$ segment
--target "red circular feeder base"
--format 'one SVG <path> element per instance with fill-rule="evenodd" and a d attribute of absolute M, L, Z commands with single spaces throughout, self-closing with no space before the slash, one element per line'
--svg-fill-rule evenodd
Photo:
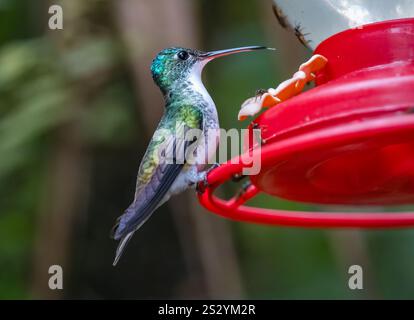
<path fill-rule="evenodd" d="M 314 52 L 328 58 L 328 66 L 317 75 L 318 86 L 270 109 L 257 118 L 249 127 L 251 136 L 253 128 L 261 130 L 261 140 L 265 143 L 259 148 L 254 148 L 252 143 L 245 145 L 247 152 L 253 152 L 253 163 L 262 163 L 259 174 L 249 175 L 251 185 L 227 202 L 213 195 L 214 190 L 223 183 L 242 174 L 242 170 L 248 167 L 242 156 L 218 167 L 207 176 L 209 185 L 199 197 L 201 204 L 211 211 L 231 219 L 260 223 L 309 227 L 401 227 L 414 226 L 414 213 L 340 213 L 284 211 L 250 207 L 242 205 L 260 192 L 290 200 L 314 204 L 343 205 L 397 205 L 414 204 L 414 19 L 401 19 L 368 25 L 360 29 L 350 30 L 337 34 L 323 42 Z"/>

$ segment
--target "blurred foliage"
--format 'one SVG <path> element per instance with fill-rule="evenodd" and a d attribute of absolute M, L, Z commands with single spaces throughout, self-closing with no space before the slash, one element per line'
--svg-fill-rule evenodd
<path fill-rule="evenodd" d="M 80 126 L 81 138 L 88 146 L 107 145 L 121 145 L 131 140 L 134 131 L 132 119 L 133 102 L 132 94 L 124 75 L 116 70 L 120 60 L 117 50 L 116 40 L 102 36 L 82 41 L 72 48 L 61 52 L 49 35 L 37 36 L 30 34 L 33 26 L 23 20 L 21 14 L 31 8 L 30 1 L 0 1 L 0 16 L 7 18 L 1 19 L 0 30 L 0 127 L 0 271 L 0 298 L 16 298 L 27 297 L 31 272 L 31 253 L 34 247 L 34 235 L 40 202 L 44 195 L 44 185 L 48 176 L 48 166 L 54 146 L 59 138 L 57 133 L 64 127 L 77 122 Z M 85 80 L 92 82 L 87 93 L 82 92 Z M 98 94 L 85 98 L 97 85 L 100 89 Z"/>
<path fill-rule="evenodd" d="M 89 25 L 80 24 L 75 27 L 86 32 L 73 32 L 63 51 L 58 40 L 45 30 L 45 24 L 34 17 L 41 10 L 47 12 L 47 3 L 41 1 L 36 8 L 30 0 L 0 0 L 0 246 L 0 298 L 30 298 L 31 263 L 35 242 L 36 225 L 50 168 L 50 161 L 62 130 L 74 124 L 79 125 L 83 146 L 92 153 L 95 148 L 111 148 L 113 154 L 123 147 L 133 150 L 138 133 L 135 94 L 127 68 L 120 37 L 110 22 L 99 23 L 111 10 L 111 1 L 90 1 L 78 14 L 93 22 Z M 337 261 L 337 247 L 333 243 L 333 233 L 325 231 L 270 227 L 233 223 L 234 236 L 247 297 L 258 298 L 366 298 L 365 293 L 352 292 L 347 287 L 347 269 Z M 246 123 L 235 121 L 240 103 L 259 88 L 272 86 L 286 77 L 279 68 L 283 62 L 272 53 L 264 53 L 259 59 L 256 55 L 234 56 L 231 61 L 224 59 L 208 66 L 206 84 L 218 107 L 223 128 L 245 127 Z M 375 283 L 373 296 L 384 298 L 412 298 L 414 290 L 414 231 L 368 231 L 359 233 L 366 245 L 372 273 L 370 277 Z M 263 31 L 259 1 L 221 1 L 199 0 L 200 22 L 203 32 L 203 48 L 225 48 L 245 44 L 265 44 L 269 42 Z M 254 200 L 253 205 L 305 210 L 310 206 L 263 197 Z M 106 275 L 110 282 L 115 282 L 109 269 Z M 361 265 L 363 261 L 350 261 Z"/>

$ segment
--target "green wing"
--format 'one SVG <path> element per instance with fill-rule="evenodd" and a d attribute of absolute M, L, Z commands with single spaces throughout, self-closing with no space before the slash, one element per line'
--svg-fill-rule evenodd
<path fill-rule="evenodd" d="M 114 238 L 121 241 L 118 247 L 115 260 L 115 264 L 121 255 L 129 239 L 136 230 L 147 220 L 163 199 L 185 164 L 185 159 L 181 155 L 186 153 L 189 148 L 192 144 L 197 143 L 197 139 L 192 141 L 185 141 L 184 137 L 187 131 L 191 129 L 202 129 L 203 118 L 201 111 L 189 106 L 183 106 L 175 110 L 167 110 L 154 135 L 141 163 L 138 174 L 134 201 L 120 218 L 114 228 Z M 181 159 L 176 159 L 178 155 Z"/>
<path fill-rule="evenodd" d="M 181 151 L 185 142 L 180 138 L 185 137 L 186 132 L 191 129 L 198 129 L 202 130 L 202 124 L 203 116 L 200 110 L 191 106 L 183 106 L 176 110 L 167 110 L 153 136 L 142 161 L 140 165 L 137 178 L 136 195 L 138 194 L 140 189 L 150 182 L 160 164 L 160 154 L 163 149 L 170 152 L 173 147 Z"/>

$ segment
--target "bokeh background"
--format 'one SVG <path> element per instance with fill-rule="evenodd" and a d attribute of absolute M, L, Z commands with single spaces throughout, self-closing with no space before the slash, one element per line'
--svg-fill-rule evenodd
<path fill-rule="evenodd" d="M 240 104 L 259 88 L 268 88 L 289 77 L 311 53 L 298 42 L 293 33 L 284 30 L 273 15 L 270 0 L 54 0 L 0 0 L 0 298 L 104 299 L 143 298 L 333 298 L 365 299 L 370 298 L 414 298 L 414 231 L 311 230 L 265 226 L 227 221 L 201 208 L 193 191 L 180 195 L 158 210 L 133 239 L 118 266 L 111 267 L 117 243 L 108 237 L 113 222 L 132 201 L 137 169 L 147 143 L 163 111 L 161 94 L 153 83 L 149 71 L 151 60 L 160 49 L 170 46 L 194 47 L 209 50 L 259 44 L 277 47 L 277 53 L 243 54 L 217 60 L 205 69 L 204 81 L 218 107 L 222 128 L 245 127 L 247 123 L 239 123 L 236 118 Z M 364 291 L 353 291 L 348 288 L 348 267 L 359 263 L 364 269 Z M 64 30 L 48 30 L 48 7 L 53 4 L 62 5 L 64 15 Z M 54 264 L 62 265 L 64 273 L 64 289 L 52 291 L 48 287 L 48 267 Z M 303 205 L 263 197 L 254 201 L 256 205 L 294 209 L 314 209 Z"/>

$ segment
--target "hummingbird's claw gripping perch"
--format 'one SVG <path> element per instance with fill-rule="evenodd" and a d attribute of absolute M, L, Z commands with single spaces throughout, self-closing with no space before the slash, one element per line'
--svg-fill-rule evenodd
<path fill-rule="evenodd" d="M 209 187 L 208 178 L 208 174 L 216 168 L 220 166 L 220 164 L 218 163 L 214 163 L 211 167 L 206 170 L 204 175 L 203 179 L 196 184 L 196 191 L 199 195 L 204 193 L 205 189 Z"/>
<path fill-rule="evenodd" d="M 302 92 L 305 85 L 315 79 L 315 73 L 324 68 L 328 61 L 326 58 L 321 55 L 313 55 L 309 60 L 300 66 L 298 71 L 289 79 L 279 84 L 275 89 L 271 88 L 263 92 L 263 89 L 259 89 L 255 96 L 246 100 L 242 105 L 238 115 L 238 120 L 244 120 L 249 116 L 254 116 L 263 108 L 268 108 L 276 105 Z"/>

